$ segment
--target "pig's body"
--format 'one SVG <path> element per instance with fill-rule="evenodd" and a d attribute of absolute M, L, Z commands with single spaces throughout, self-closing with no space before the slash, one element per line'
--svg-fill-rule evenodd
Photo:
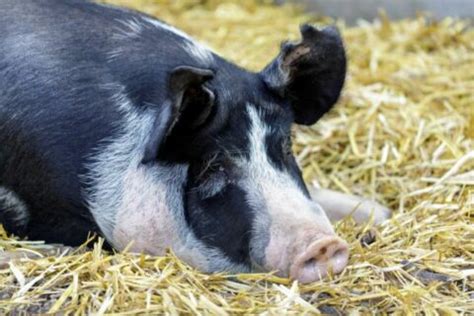
<path fill-rule="evenodd" d="M 339 272 L 347 263 L 347 246 L 335 234 L 322 208 L 311 200 L 289 148 L 288 138 L 291 123 L 312 124 L 331 107 L 339 95 L 344 80 L 345 60 L 339 36 L 332 30 L 321 32 L 309 27 L 303 28 L 304 41 L 296 46 L 287 46 L 275 61 L 259 74 L 249 73 L 215 55 L 178 30 L 140 13 L 76 0 L 2 0 L 0 8 L 0 63 L 0 220 L 7 230 L 22 236 L 70 245 L 82 244 L 89 232 L 99 232 L 115 248 L 122 249 L 132 242 L 132 250 L 161 255 L 168 247 L 193 265 L 205 271 L 248 271 L 253 268 L 276 270 L 305 282 L 312 281 L 327 273 L 329 265 Z M 337 50 L 331 57 L 322 57 L 314 43 Z M 310 58 L 320 58 L 336 71 L 314 67 Z M 311 72 L 317 73 L 326 77 L 322 80 Z M 299 62 L 305 69 L 300 75 Z M 299 61 L 307 53 L 308 60 Z"/>
<path fill-rule="evenodd" d="M 116 9 L 105 9 L 94 4 L 81 1 L 19 1 L 0 2 L 0 12 L 10 12 L 0 17 L 1 40 L 0 53 L 0 184 L 15 193 L 27 202 L 29 215 L 24 218 L 30 224 L 20 221 L 10 224 L 32 238 L 53 242 L 62 241 L 68 244 L 78 244 L 84 241 L 88 231 L 97 229 L 93 218 L 88 210 L 85 191 L 89 185 L 80 178 L 88 173 L 87 164 L 94 160 L 102 142 L 121 136 L 130 109 L 120 108 L 144 103 L 161 104 L 167 91 L 153 88 L 165 85 L 165 73 L 182 64 L 205 67 L 203 61 L 181 48 L 182 37 L 173 32 L 147 22 L 138 14 L 127 12 L 125 19 L 123 11 Z M 154 115 L 152 106 L 140 105 L 144 117 Z M 139 31 L 143 34 L 138 39 L 133 37 Z M 119 55 L 120 50 L 129 51 L 124 53 L 123 58 Z M 154 60 L 152 69 L 149 64 L 150 57 Z"/>

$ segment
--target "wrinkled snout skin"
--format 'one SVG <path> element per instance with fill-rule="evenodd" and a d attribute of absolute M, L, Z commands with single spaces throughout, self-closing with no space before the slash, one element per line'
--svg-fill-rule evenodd
<path fill-rule="evenodd" d="M 349 259 L 348 245 L 334 231 L 323 208 L 311 199 L 291 149 L 291 129 L 294 124 L 313 125 L 337 102 L 344 83 L 346 68 L 345 52 L 340 34 L 333 26 L 320 30 L 308 25 L 301 26 L 301 41 L 284 43 L 279 54 L 260 73 L 249 72 L 227 61 L 201 45 L 180 30 L 144 14 L 127 9 L 75 0 L 51 1 L 46 5 L 36 0 L 2 0 L 0 4 L 0 199 L 0 223 L 10 232 L 20 236 L 73 246 L 83 244 L 90 232 L 100 234 L 114 249 L 162 255 L 171 248 L 180 258 L 204 272 L 222 272 L 276 271 L 278 275 L 307 283 L 319 280 L 330 274 L 342 272 Z"/>

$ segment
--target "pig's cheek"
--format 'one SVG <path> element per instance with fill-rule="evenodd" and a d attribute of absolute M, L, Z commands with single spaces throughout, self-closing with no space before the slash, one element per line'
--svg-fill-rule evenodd
<path fill-rule="evenodd" d="M 275 230 L 279 230 L 272 227 L 272 231 L 270 241 L 265 251 L 265 266 L 264 266 L 267 271 L 271 271 L 278 270 L 277 274 L 281 276 L 285 276 L 283 271 L 287 271 L 290 263 L 286 254 L 289 246 L 289 241 L 281 237 L 285 236 Z"/>
<path fill-rule="evenodd" d="M 269 271 L 278 270 L 278 275 L 283 276 L 287 276 L 286 274 L 291 264 L 291 254 L 297 249 L 295 249 L 297 245 L 295 244 L 299 242 L 294 234 L 302 229 L 301 225 L 295 224 L 294 219 L 290 216 L 280 215 L 282 218 L 272 221 L 269 232 L 270 237 L 268 245 L 265 251 L 265 268 Z"/>
<path fill-rule="evenodd" d="M 201 244 L 197 241 L 185 222 L 184 217 L 179 214 L 182 210 L 182 205 L 178 202 L 174 205 L 168 205 L 168 197 L 170 184 L 156 181 L 157 176 L 151 171 L 142 166 L 128 171 L 123 181 L 123 196 L 116 213 L 112 244 L 120 251 L 131 244 L 129 250 L 133 252 L 142 252 L 154 255 L 163 255 L 168 248 L 172 249 L 179 258 L 191 265 L 203 271 L 209 271 L 208 257 Z"/>
<path fill-rule="evenodd" d="M 115 225 L 113 235 L 113 245 L 121 250 L 131 243 L 130 251 L 137 252 L 144 252 L 156 255 L 163 255 L 166 249 L 171 247 L 178 242 L 178 229 L 174 217 L 166 203 L 166 192 L 162 186 L 158 185 L 147 185 L 146 177 L 139 171 L 132 175 L 129 174 L 125 179 L 123 198 L 117 211 Z M 140 186 L 140 177 L 143 180 Z"/>

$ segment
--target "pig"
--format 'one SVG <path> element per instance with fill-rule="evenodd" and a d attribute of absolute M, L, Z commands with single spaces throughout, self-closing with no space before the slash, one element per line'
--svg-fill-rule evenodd
<path fill-rule="evenodd" d="M 336 234 L 329 220 L 344 217 L 359 207 L 357 220 L 364 221 L 373 214 L 378 223 L 388 217 L 388 209 L 374 202 L 328 190 L 314 190 L 312 199 L 292 151 L 290 131 L 293 124 L 313 125 L 337 102 L 344 84 L 346 72 L 346 55 L 341 35 L 335 27 L 318 28 L 302 24 L 300 41 L 283 43 L 279 54 L 260 72 L 251 72 L 234 65 L 174 27 L 145 14 L 128 9 L 81 0 L 1 0 L 0 5 L 0 183 L 0 221 L 7 231 L 21 237 L 72 246 L 82 244 L 91 232 L 99 234 L 115 249 L 161 255 L 170 249 L 185 262 L 204 272 L 227 272 L 274 271 L 281 276 L 308 283 L 342 271 L 349 261 L 348 244 Z"/>

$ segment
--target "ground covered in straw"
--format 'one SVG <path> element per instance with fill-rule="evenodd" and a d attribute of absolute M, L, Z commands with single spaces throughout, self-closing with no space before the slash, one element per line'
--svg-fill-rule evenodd
<path fill-rule="evenodd" d="M 285 313 L 346 313 L 358 311 L 363 313 L 398 312 L 404 314 L 424 311 L 428 314 L 474 313 L 474 71 L 474 33 L 466 22 L 450 19 L 434 23 L 422 18 L 392 23 L 382 16 L 380 21 L 371 24 L 362 22 L 356 27 L 342 27 L 350 59 L 349 76 L 344 94 L 336 109 L 311 128 L 297 128 L 294 135 L 296 151 L 308 183 L 375 198 L 393 209 L 393 219 L 375 228 L 358 227 L 350 219 L 337 224 L 337 231 L 350 243 L 352 256 L 348 267 L 341 275 L 305 286 L 268 275 L 204 275 L 185 265 L 171 255 L 164 257 L 103 252 L 98 246 L 92 250 L 80 249 L 73 253 L 20 261 L 0 266 L 0 314 L 24 312 L 125 313 L 199 313 L 206 314 L 263 313 L 279 315 Z M 197 1 L 114 1 L 110 2 L 132 5 L 182 28 L 224 56 L 250 69 L 259 70 L 276 54 L 280 40 L 298 37 L 298 24 L 308 21 L 318 23 L 326 19 L 303 14 L 295 7 L 276 7 L 251 0 L 227 2 L 211 0 L 196 6 Z M 1 233 L 0 250 L 20 250 L 32 252 L 47 247 L 39 243 L 20 241 Z"/>

